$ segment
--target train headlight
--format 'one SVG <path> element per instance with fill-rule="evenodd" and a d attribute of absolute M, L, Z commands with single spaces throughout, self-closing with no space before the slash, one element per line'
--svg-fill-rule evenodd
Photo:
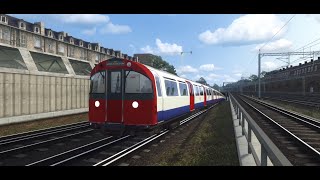
<path fill-rule="evenodd" d="M 100 102 L 99 101 L 95 101 L 95 106 L 98 107 L 100 106 Z"/>
<path fill-rule="evenodd" d="M 134 101 L 132 104 L 133 109 L 134 108 L 138 108 L 139 105 L 138 102 Z"/>
<path fill-rule="evenodd" d="M 131 62 L 128 62 L 127 65 L 127 67 L 131 67 Z"/>

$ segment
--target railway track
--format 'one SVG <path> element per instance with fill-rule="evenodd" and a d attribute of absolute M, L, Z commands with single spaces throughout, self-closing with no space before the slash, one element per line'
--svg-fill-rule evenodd
<path fill-rule="evenodd" d="M 87 123 L 79 123 L 75 124 L 46 129 L 33 132 L 30 132 L 8 136 L 4 137 L 0 139 L 0 155 L 11 153 L 18 151 L 24 150 L 28 148 L 33 148 L 37 146 L 40 146 L 47 143 L 51 143 L 65 138 L 68 138 L 82 134 L 92 131 L 92 129 L 89 129 L 89 124 Z"/>
<path fill-rule="evenodd" d="M 295 113 L 259 100 L 246 96 L 236 96 L 236 98 L 240 100 L 239 102 L 264 130 L 268 135 L 287 157 L 293 165 L 320 165 L 320 124 L 319 120 Z"/>
<path fill-rule="evenodd" d="M 263 99 L 267 99 L 272 100 L 280 101 L 288 103 L 292 103 L 300 105 L 307 106 L 311 107 L 320 108 L 320 102 L 316 101 L 304 100 L 293 99 L 289 98 L 273 97 L 263 97 Z"/>
<path fill-rule="evenodd" d="M 120 138 L 109 136 L 99 131 L 95 131 L 89 127 L 89 123 L 77 123 L 69 125 L 35 131 L 13 135 L 0 138 L 0 166 L 82 166 L 102 166 L 113 165 L 120 160 L 127 157 L 130 154 L 148 145 L 166 134 L 170 130 L 164 130 L 158 134 L 155 134 L 151 136 L 132 136 L 128 135 Z M 207 112 L 212 107 L 198 112 L 180 121 L 179 126 L 181 126 Z"/>
<path fill-rule="evenodd" d="M 164 130 L 158 134 L 154 134 L 150 136 L 132 136 L 128 135 L 120 138 L 116 138 L 111 136 L 105 138 L 70 150 L 62 153 L 58 154 L 27 164 L 27 166 L 104 166 L 113 165 L 117 162 L 126 157 L 133 152 L 137 151 L 153 142 L 168 133 L 171 130 Z M 179 126 L 180 126 L 205 113 L 214 106 L 208 109 L 200 111 L 197 113 L 187 118 L 180 121 Z"/>
<path fill-rule="evenodd" d="M 89 126 L 88 122 L 77 122 L 79 123 L 75 123 L 64 125 L 51 128 L 42 129 L 38 130 L 21 133 L 5 136 L 0 137 L 0 143 L 6 142 L 7 141 L 11 141 L 25 138 L 29 137 L 33 137 L 55 132 L 60 131 L 66 130 L 79 127 L 79 128 L 83 127 L 87 127 Z"/>
<path fill-rule="evenodd" d="M 89 127 L 89 124 L 86 122 L 80 122 L 82 123 L 77 123 L 51 128 L 34 131 L 6 136 L 0 138 L 0 146 L 7 144 L 9 144 L 24 141 L 39 138 L 48 136 L 65 132 L 72 131 Z"/>
<path fill-rule="evenodd" d="M 85 122 L 86 123 L 76 123 L 57 127 L 45 129 L 29 132 L 12 135 L 3 137 L 0 138 L 0 166 L 13 165 L 24 165 L 30 161 L 33 161 L 34 159 L 41 158 L 54 153 L 59 152 L 72 147 L 77 146 L 82 143 L 88 143 L 91 139 L 95 140 L 102 137 L 98 135 L 89 127 L 89 123 Z M 92 138 L 96 136 L 98 138 Z"/>

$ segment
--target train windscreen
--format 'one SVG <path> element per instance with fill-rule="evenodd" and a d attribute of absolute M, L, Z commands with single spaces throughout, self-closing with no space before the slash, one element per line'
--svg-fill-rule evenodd
<path fill-rule="evenodd" d="M 105 81 L 105 71 L 102 71 L 98 72 L 92 76 L 91 75 L 90 82 L 90 93 L 105 93 L 106 82 Z"/>

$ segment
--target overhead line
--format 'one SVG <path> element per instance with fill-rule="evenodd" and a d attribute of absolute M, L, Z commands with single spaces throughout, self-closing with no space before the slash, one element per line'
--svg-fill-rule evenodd
<path fill-rule="evenodd" d="M 265 44 L 260 48 L 260 50 L 266 45 L 280 32 L 293 18 L 296 14 L 294 14 L 283 26 L 279 29 L 277 33 L 275 33 L 271 39 Z"/>

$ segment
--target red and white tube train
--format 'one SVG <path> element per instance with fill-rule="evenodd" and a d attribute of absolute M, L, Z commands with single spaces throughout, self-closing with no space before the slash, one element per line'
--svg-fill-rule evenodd
<path fill-rule="evenodd" d="M 89 101 L 89 122 L 96 127 L 103 127 L 107 130 L 114 131 L 118 131 L 144 129 L 151 129 L 168 124 L 178 118 L 189 114 L 198 110 L 214 104 L 225 99 L 221 93 L 212 88 L 153 68 L 140 63 L 124 59 L 115 58 L 100 62 L 91 72 L 91 79 Z"/>

